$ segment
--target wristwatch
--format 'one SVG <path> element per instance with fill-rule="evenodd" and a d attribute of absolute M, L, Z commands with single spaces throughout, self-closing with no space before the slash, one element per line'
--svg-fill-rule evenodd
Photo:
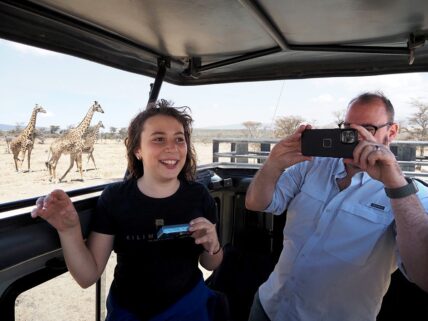
<path fill-rule="evenodd" d="M 410 195 L 415 194 L 418 192 L 418 188 L 416 184 L 413 179 L 406 177 L 405 178 L 408 184 L 404 186 L 397 188 L 384 188 L 387 196 L 392 199 L 402 198 Z"/>

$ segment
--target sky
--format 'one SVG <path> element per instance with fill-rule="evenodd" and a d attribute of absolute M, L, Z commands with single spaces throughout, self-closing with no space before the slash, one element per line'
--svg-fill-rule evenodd
<path fill-rule="evenodd" d="M 77 58 L 11 42 L 0 39 L 1 72 L 0 85 L 1 108 L 0 123 L 12 125 L 20 124 L 25 126 L 36 103 L 43 106 L 47 110 L 47 114 L 40 114 L 37 119 L 37 127 L 57 125 L 63 128 L 77 125 L 95 100 L 99 101 L 106 114 L 94 116 L 93 123 L 102 120 L 107 130 L 111 127 L 122 128 L 128 125 L 131 118 L 144 108 L 148 99 L 150 85 L 155 79 L 119 70 Z M 380 90 L 391 100 L 396 110 L 396 120 L 406 120 L 414 110 L 411 105 L 412 98 L 428 103 L 428 73 L 414 73 L 383 76 L 360 77 L 254 82 L 182 87 L 163 83 L 159 97 L 172 101 L 178 106 L 186 105 L 191 108 L 194 121 L 194 128 L 218 128 L 222 126 L 241 124 L 245 121 L 257 121 L 269 126 L 277 116 L 300 116 L 310 123 L 320 126 L 335 123 L 334 112 L 345 108 L 350 99 L 363 92 Z"/>

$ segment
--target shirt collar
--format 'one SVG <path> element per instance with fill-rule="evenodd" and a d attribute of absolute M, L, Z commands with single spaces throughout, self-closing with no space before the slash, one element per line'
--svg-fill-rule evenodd
<path fill-rule="evenodd" d="M 343 163 L 343 159 L 341 158 L 342 159 L 338 159 L 337 165 L 334 170 L 333 174 L 336 179 L 340 179 L 346 177 L 347 174 L 345 164 Z M 359 172 L 354 175 L 353 179 L 358 179 L 360 184 L 361 185 L 365 184 L 368 181 L 372 179 L 367 173 L 368 172 L 361 171 L 363 172 Z"/>

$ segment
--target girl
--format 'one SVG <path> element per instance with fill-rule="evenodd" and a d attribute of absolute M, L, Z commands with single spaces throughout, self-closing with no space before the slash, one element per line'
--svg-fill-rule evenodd
<path fill-rule="evenodd" d="M 213 270 L 221 263 L 223 255 L 215 228 L 216 218 L 215 203 L 204 186 L 193 181 L 196 167 L 194 150 L 190 139 L 192 118 L 187 114 L 187 107 L 173 108 L 166 100 L 162 100 L 139 114 L 130 122 L 126 144 L 129 174 L 124 181 L 109 185 L 100 196 L 91 226 L 91 232 L 86 243 L 83 239 L 78 215 L 69 197 L 62 190 L 55 190 L 45 197 L 39 198 L 32 212 L 32 217 L 42 217 L 57 229 L 69 271 L 81 287 L 86 288 L 95 283 L 103 272 L 112 250 L 118 254 L 113 281 L 107 301 L 107 321 L 126 320 L 210 320 L 206 302 L 214 295 L 205 285 L 197 261 L 206 269 Z M 189 223 L 189 237 L 161 240 L 157 238 L 157 233 L 162 226 Z"/>

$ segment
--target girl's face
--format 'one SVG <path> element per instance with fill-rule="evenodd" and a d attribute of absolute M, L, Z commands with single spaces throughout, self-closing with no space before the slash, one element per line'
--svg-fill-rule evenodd
<path fill-rule="evenodd" d="M 163 115 L 157 115 L 147 119 L 144 124 L 140 139 L 140 145 L 135 151 L 136 157 L 142 159 L 144 170 L 144 176 L 159 182 L 166 182 L 173 179 L 176 179 L 185 164 L 187 152 L 187 145 L 184 134 L 184 130 L 182 124 L 172 117 Z"/>

